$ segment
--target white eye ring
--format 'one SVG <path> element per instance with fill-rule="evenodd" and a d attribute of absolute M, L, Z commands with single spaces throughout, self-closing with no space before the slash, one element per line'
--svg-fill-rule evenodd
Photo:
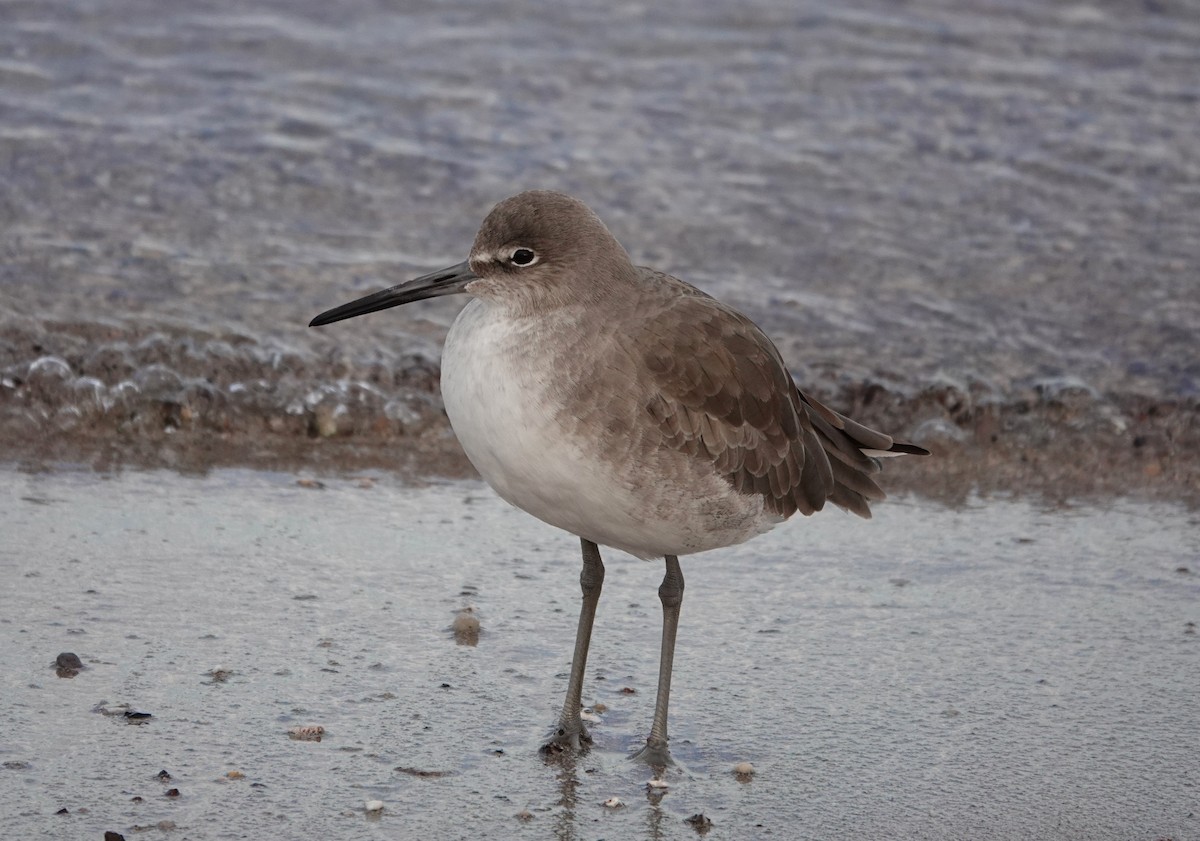
<path fill-rule="evenodd" d="M 540 259 L 536 252 L 529 248 L 525 247 L 517 247 L 512 250 L 508 260 L 515 266 L 524 268 L 536 264 Z"/>

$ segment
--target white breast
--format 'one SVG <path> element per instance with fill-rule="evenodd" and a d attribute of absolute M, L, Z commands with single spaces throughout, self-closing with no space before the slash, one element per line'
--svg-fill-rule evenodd
<path fill-rule="evenodd" d="M 736 493 L 717 476 L 688 477 L 682 453 L 651 453 L 649 458 L 612 459 L 583 428 L 564 423 L 564 378 L 580 372 L 580 361 L 563 337 L 582 328 L 565 317 L 511 317 L 499 307 L 472 298 L 453 324 L 443 350 L 441 386 L 446 410 L 459 441 L 476 469 L 501 497 L 547 523 L 597 543 L 646 557 L 701 551 L 739 542 L 768 529 L 778 518 L 764 518 L 759 500 Z"/>

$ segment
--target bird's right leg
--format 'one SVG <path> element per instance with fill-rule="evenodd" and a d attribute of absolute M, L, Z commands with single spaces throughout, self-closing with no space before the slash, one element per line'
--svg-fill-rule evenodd
<path fill-rule="evenodd" d="M 592 542 L 581 538 L 583 565 L 580 576 L 582 602 L 571 669 L 565 701 L 558 725 L 550 741 L 540 749 L 543 754 L 557 753 L 567 750 L 579 751 L 591 738 L 583 726 L 581 716 L 583 675 L 585 671 L 592 628 L 605 574 L 598 546 Z"/>

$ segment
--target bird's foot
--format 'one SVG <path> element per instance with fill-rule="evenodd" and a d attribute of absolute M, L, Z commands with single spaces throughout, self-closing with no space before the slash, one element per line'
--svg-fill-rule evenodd
<path fill-rule="evenodd" d="M 666 740 L 658 740 L 648 737 L 646 745 L 637 751 L 631 756 L 632 760 L 646 764 L 655 769 L 663 770 L 676 765 L 669 751 Z"/>
<path fill-rule="evenodd" d="M 542 745 L 538 752 L 544 757 L 548 758 L 564 754 L 577 754 L 587 749 L 592 743 L 592 738 L 579 720 L 573 722 L 561 723 L 553 732 L 546 744 Z"/>

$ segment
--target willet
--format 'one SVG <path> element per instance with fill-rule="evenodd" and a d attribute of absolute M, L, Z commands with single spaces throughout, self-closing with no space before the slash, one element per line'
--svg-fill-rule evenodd
<path fill-rule="evenodd" d="M 327 311 L 310 322 L 317 326 L 431 297 L 466 292 L 472 299 L 456 318 L 444 345 L 441 382 L 446 411 L 465 453 L 486 481 L 508 502 L 580 538 L 582 605 L 564 707 L 546 751 L 579 750 L 590 740 L 580 717 L 584 670 L 604 572 L 598 545 L 614 547 L 642 558 L 665 558 L 666 572 L 658 592 L 663 608 L 660 671 L 652 727 L 646 745 L 635 755 L 654 766 L 669 765 L 667 718 L 673 656 L 684 583 L 678 556 L 737 544 L 768 530 L 797 512 L 811 515 L 829 502 L 868 518 L 868 501 L 884 497 L 872 478 L 883 456 L 928 453 L 842 416 L 798 390 L 775 346 L 748 318 L 677 278 L 635 264 L 602 222 L 584 203 L 561 193 L 532 190 L 500 202 L 483 221 L 467 261 Z"/>

